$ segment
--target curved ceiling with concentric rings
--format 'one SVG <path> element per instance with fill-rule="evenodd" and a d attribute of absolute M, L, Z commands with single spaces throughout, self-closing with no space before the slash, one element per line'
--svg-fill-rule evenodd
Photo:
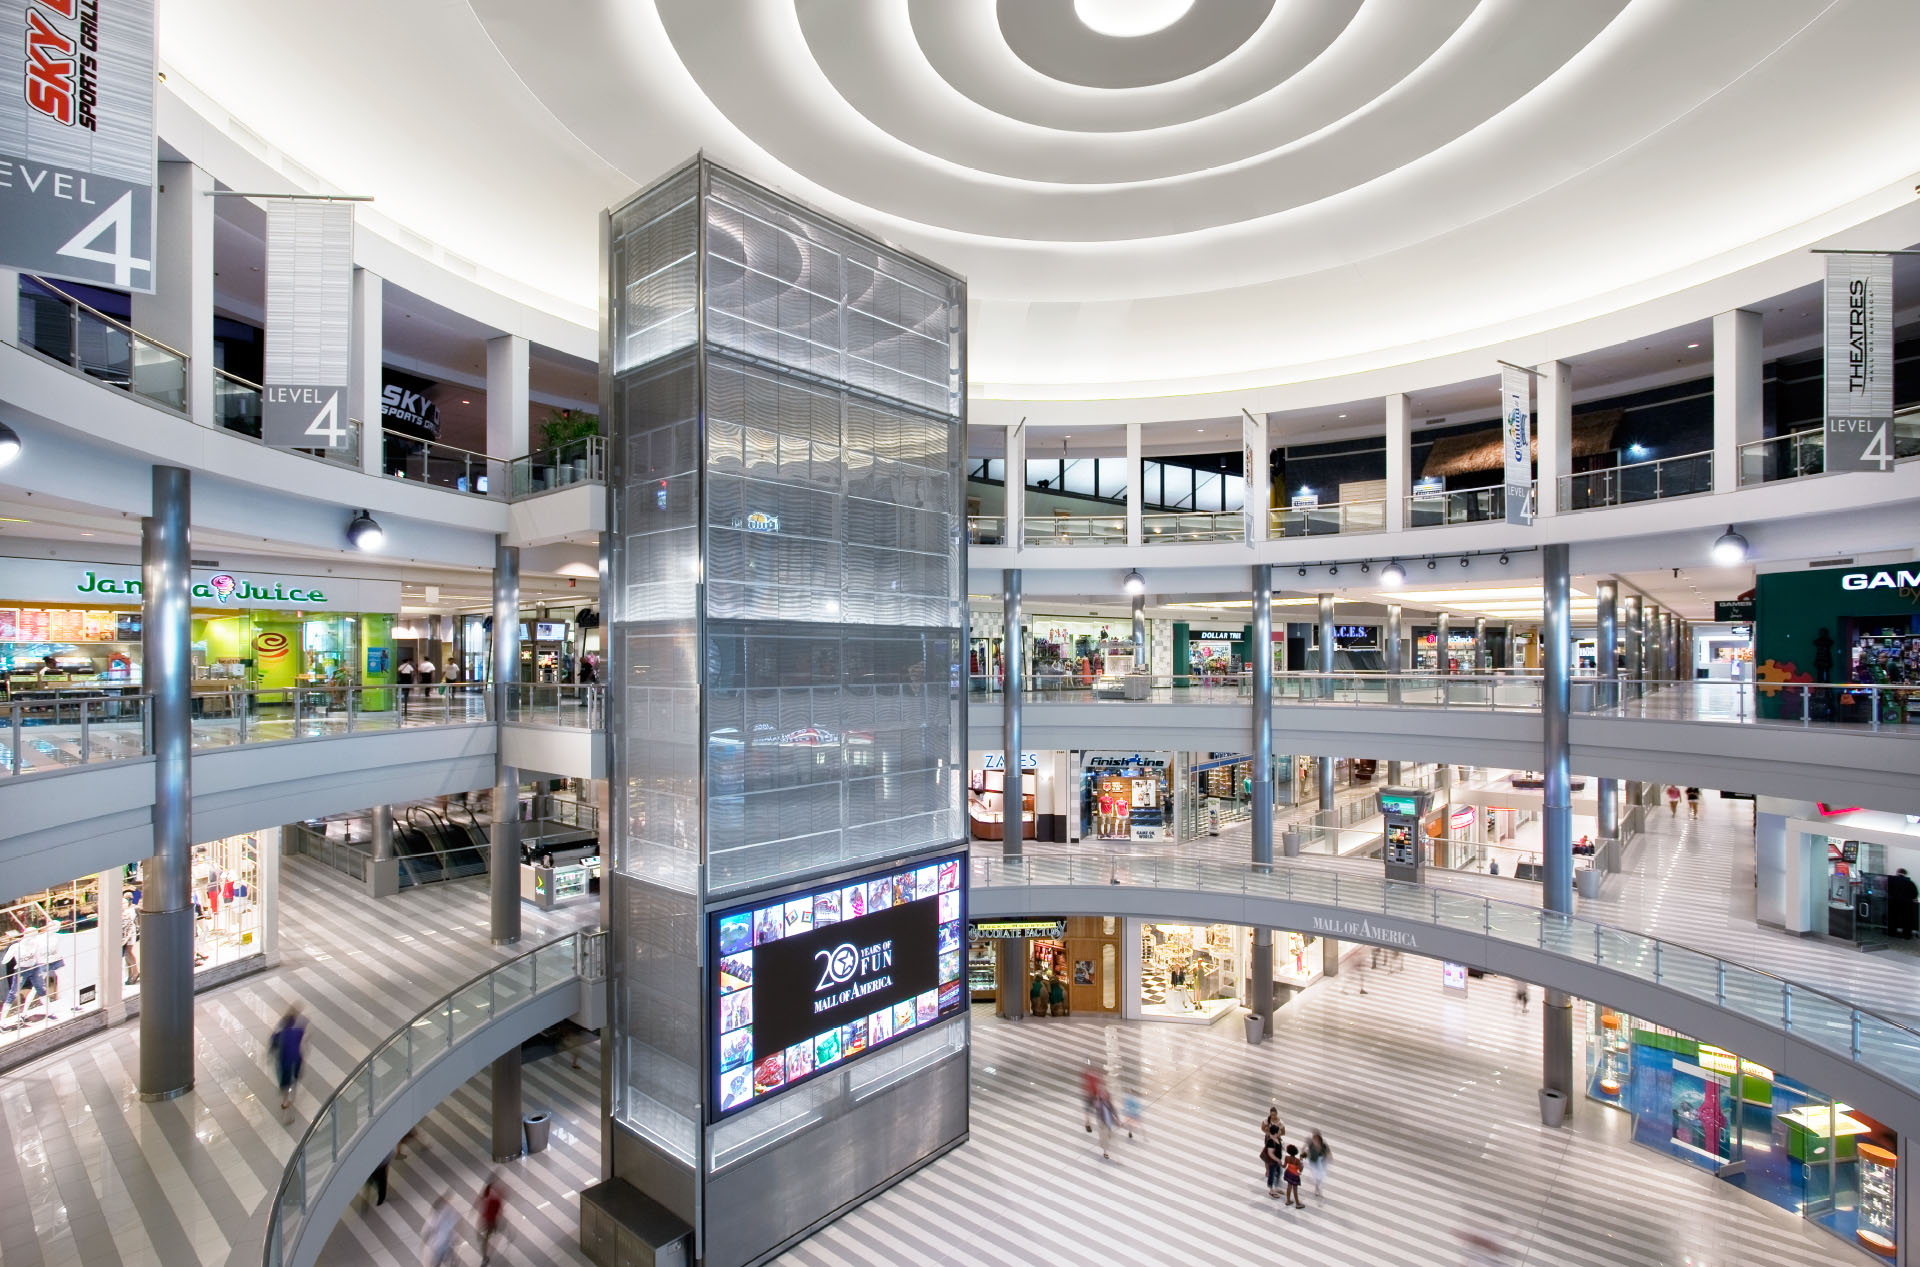
<path fill-rule="evenodd" d="M 1375 368 L 1549 330 L 1759 262 L 1898 205 L 1920 168 L 1920 78 L 1903 59 L 1920 44 L 1920 5 L 1910 0 L 1036 0 L 476 0 L 423 7 L 333 0 L 325 28 L 289 7 L 167 0 L 162 59 L 261 136 L 341 188 L 374 194 L 384 215 L 494 270 L 578 304 L 594 302 L 596 212 L 698 150 L 953 268 L 970 279 L 973 383 L 988 398 L 1048 400 L 1198 394 Z M 287 89 L 306 77 L 344 87 L 319 111 Z"/>

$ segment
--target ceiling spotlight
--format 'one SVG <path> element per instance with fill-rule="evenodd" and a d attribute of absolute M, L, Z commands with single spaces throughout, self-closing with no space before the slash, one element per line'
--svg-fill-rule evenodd
<path fill-rule="evenodd" d="M 1359 565 L 1359 569 L 1363 575 L 1371 572 L 1370 562 L 1364 561 Z"/>
<path fill-rule="evenodd" d="M 1735 566 L 1748 558 L 1749 542 L 1730 525 L 1726 532 L 1716 539 L 1711 548 L 1711 554 L 1714 562 L 1723 567 Z"/>
<path fill-rule="evenodd" d="M 1390 561 L 1382 570 L 1382 582 L 1389 587 L 1397 587 L 1405 582 L 1405 569 L 1396 561 Z"/>
<path fill-rule="evenodd" d="M 1145 579 L 1141 573 L 1136 570 L 1130 570 L 1126 575 L 1123 581 L 1123 587 L 1126 593 L 1133 596 L 1139 596 L 1145 594 L 1147 587 Z"/>
<path fill-rule="evenodd" d="M 1503 553 L 1497 558 L 1500 565 L 1505 566 L 1509 564 L 1510 560 L 1508 554 Z"/>
<path fill-rule="evenodd" d="M 1468 567 L 1470 562 L 1469 557 L 1464 555 L 1460 557 L 1459 563 L 1462 568 Z"/>
<path fill-rule="evenodd" d="M 384 545 L 384 531 L 365 509 L 359 510 L 347 527 L 346 534 L 349 543 L 355 548 L 367 552 L 378 551 Z"/>
<path fill-rule="evenodd" d="M 1328 571 L 1329 576 L 1337 575 L 1339 570 L 1337 564 L 1329 566 Z"/>
<path fill-rule="evenodd" d="M 1426 565 L 1429 570 L 1433 570 L 1437 568 L 1437 560 L 1430 557 L 1427 561 Z"/>
<path fill-rule="evenodd" d="M 19 455 L 22 445 L 19 435 L 10 427 L 0 422 L 0 467 L 9 464 Z"/>
<path fill-rule="evenodd" d="M 1302 577 L 1307 576 L 1307 568 L 1303 565 L 1297 569 L 1297 574 Z"/>

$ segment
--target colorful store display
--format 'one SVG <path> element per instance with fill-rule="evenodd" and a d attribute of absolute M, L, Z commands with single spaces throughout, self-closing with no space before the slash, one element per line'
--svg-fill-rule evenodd
<path fill-rule="evenodd" d="M 1140 995 L 1143 1017 L 1213 1019 L 1235 1006 L 1240 996 L 1240 962 L 1248 937 L 1244 928 L 1233 925 L 1200 926 L 1144 922 L 1140 927 L 1141 955 Z"/>
<path fill-rule="evenodd" d="M 1761 573 L 1756 579 L 1754 634 L 1754 676 L 1759 688 L 1759 710 L 1764 717 L 1806 717 L 1814 721 L 1870 722 L 1877 704 L 1880 724 L 1920 724 L 1920 711 L 1908 708 L 1904 693 L 1793 690 L 1797 683 L 1904 685 L 1920 682 L 1920 568 L 1843 567 Z"/>
<path fill-rule="evenodd" d="M 1173 838 L 1171 754 L 1139 754 L 1087 753 L 1083 759 L 1082 836 L 1113 840 L 1161 841 Z"/>

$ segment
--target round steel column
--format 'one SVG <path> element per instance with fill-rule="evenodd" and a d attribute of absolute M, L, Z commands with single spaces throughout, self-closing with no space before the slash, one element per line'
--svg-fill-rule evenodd
<path fill-rule="evenodd" d="M 1023 856 L 1023 776 L 1021 768 L 1021 720 L 1023 685 L 1022 578 L 1020 569 L 1005 569 L 1004 574 L 1003 609 L 1005 621 L 1003 648 L 1003 689 L 1004 787 L 1002 807 L 1003 827 L 1003 857 L 1012 860 Z"/>
<path fill-rule="evenodd" d="M 1542 546 L 1544 611 L 1542 661 L 1543 878 L 1542 905 L 1549 912 L 1572 913 L 1572 873 L 1569 732 L 1569 693 L 1571 650 L 1569 548 L 1564 542 Z M 1571 1002 L 1565 994 L 1548 990 L 1543 1011 L 1543 1088 L 1568 1097 L 1570 1110 L 1573 1087 Z"/>
<path fill-rule="evenodd" d="M 1610 708 L 1618 704 L 1618 655 L 1617 582 L 1600 581 L 1596 586 L 1597 608 L 1597 661 L 1594 705 L 1601 708 Z M 1618 782 L 1610 776 L 1598 779 L 1598 835 L 1604 839 L 1617 839 L 1619 832 Z"/>
<path fill-rule="evenodd" d="M 517 715 L 516 683 L 520 665 L 519 576 L 519 548 L 507 546 L 503 535 L 497 538 L 493 582 L 493 624 L 491 644 L 497 738 L 492 830 L 489 869 L 491 941 L 496 945 L 515 944 L 521 937 L 520 854 L 518 807 L 519 771 L 507 763 L 504 729 L 507 720 Z"/>
<path fill-rule="evenodd" d="M 153 854 L 143 865 L 139 919 L 141 974 L 139 1090 L 142 1101 L 167 1100 L 187 1092 L 194 1084 L 194 921 L 191 898 L 191 633 L 190 472 L 179 467 L 153 467 L 151 514 L 142 521 L 142 627 L 144 688 L 151 697 L 149 716 L 155 765 L 155 800 L 152 814 Z"/>
<path fill-rule="evenodd" d="M 1273 736 L 1272 573 L 1270 565 L 1259 564 L 1252 567 L 1252 604 L 1253 646 L 1248 650 L 1252 660 L 1252 733 L 1253 778 L 1251 816 L 1252 863 L 1262 866 L 1273 861 Z M 1250 1007 L 1262 1020 L 1262 1032 L 1271 1034 L 1273 1007 L 1273 948 L 1271 928 L 1254 928 L 1249 971 Z"/>

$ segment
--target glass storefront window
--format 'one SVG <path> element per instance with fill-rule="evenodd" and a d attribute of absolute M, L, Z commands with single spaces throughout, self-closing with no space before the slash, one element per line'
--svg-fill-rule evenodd
<path fill-rule="evenodd" d="M 1587 1090 L 1588 1097 L 1632 1114 L 1634 1141 L 1713 1172 L 1754 1195 L 1820 1224 L 1839 1236 L 1890 1258 L 1897 1250 L 1898 1231 L 1892 1196 L 1899 1157 L 1896 1133 L 1856 1109 L 1736 1054 L 1603 1006 L 1588 1005 Z"/>
<path fill-rule="evenodd" d="M 192 846 L 191 890 L 194 908 L 195 972 L 200 972 L 265 953 L 261 927 L 260 837 L 248 833 Z M 124 955 L 135 978 L 124 987 L 128 997 L 138 993 L 138 930 L 129 923 L 132 933 L 123 932 Z M 126 881 L 125 919 L 132 921 L 137 905 L 140 881 L 137 863 Z"/>
<path fill-rule="evenodd" d="M 1248 940 L 1245 929 L 1234 925 L 1199 926 L 1145 922 L 1141 927 L 1141 1010 L 1143 1017 L 1210 1018 L 1235 1005 L 1240 996 L 1241 966 Z"/>
<path fill-rule="evenodd" d="M 0 987 L 5 996 L 0 1006 L 0 1047 L 34 1036 L 76 1016 L 97 1009 L 101 1003 L 101 979 L 99 885 L 97 877 L 90 876 L 15 900 L 0 907 Z"/>

